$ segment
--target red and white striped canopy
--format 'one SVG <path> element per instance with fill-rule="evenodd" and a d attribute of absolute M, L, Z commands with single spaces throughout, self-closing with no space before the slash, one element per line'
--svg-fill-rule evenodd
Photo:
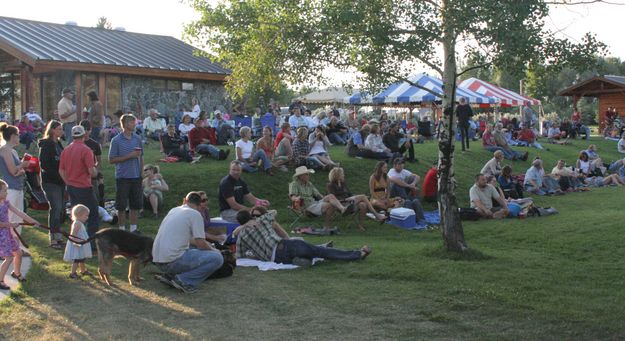
<path fill-rule="evenodd" d="M 540 105 L 541 103 L 539 100 L 522 95 L 515 92 L 489 83 L 475 78 L 470 78 L 460 83 L 461 86 L 483 95 L 498 98 L 500 106 L 511 106 L 534 105 Z"/>

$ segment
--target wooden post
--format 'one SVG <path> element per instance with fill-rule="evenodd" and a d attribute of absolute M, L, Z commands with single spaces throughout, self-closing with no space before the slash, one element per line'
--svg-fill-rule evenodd
<path fill-rule="evenodd" d="M 81 96 L 82 92 L 81 85 L 82 87 L 81 80 L 81 74 L 78 70 L 75 74 L 75 93 L 76 115 L 76 120 L 77 120 L 76 124 L 78 124 L 82 118 L 82 98 Z"/>
<path fill-rule="evenodd" d="M 99 73 L 98 76 L 98 95 L 99 99 L 103 106 L 104 110 L 104 115 L 106 118 L 107 114 L 106 91 L 106 74 L 104 73 Z"/>
<path fill-rule="evenodd" d="M 24 112 L 32 105 L 33 83 L 32 67 L 28 65 L 24 64 L 20 72 L 21 87 L 20 91 L 21 95 L 21 111 Z M 13 111 L 12 118 L 14 122 L 16 118 L 16 113 Z M 21 117 L 22 112 L 19 116 Z"/>

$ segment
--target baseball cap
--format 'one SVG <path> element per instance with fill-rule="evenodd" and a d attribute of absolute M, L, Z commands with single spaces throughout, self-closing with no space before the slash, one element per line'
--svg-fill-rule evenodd
<path fill-rule="evenodd" d="M 82 137 L 84 134 L 85 136 L 85 130 L 83 126 L 79 125 L 75 126 L 74 126 L 71 131 L 72 133 L 72 137 Z"/>

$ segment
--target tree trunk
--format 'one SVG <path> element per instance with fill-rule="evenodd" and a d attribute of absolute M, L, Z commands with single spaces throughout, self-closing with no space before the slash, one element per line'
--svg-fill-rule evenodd
<path fill-rule="evenodd" d="M 463 229 L 459 214 L 455 193 L 456 184 L 454 176 L 453 156 L 454 152 L 454 114 L 456 74 L 455 37 L 451 28 L 446 28 L 443 37 L 444 60 L 443 81 L 444 86 L 443 109 L 443 116 L 438 129 L 439 154 L 438 171 L 438 183 L 439 199 L 438 203 L 441 220 L 442 233 L 445 246 L 448 251 L 461 252 L 466 251 L 469 247 L 465 244 Z"/>

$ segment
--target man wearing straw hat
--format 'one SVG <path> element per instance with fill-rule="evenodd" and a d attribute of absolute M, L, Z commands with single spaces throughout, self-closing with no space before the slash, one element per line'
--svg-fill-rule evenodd
<path fill-rule="evenodd" d="M 324 196 L 318 191 L 310 181 L 310 174 L 314 174 L 314 170 L 309 169 L 305 166 L 301 166 L 296 168 L 293 178 L 294 181 L 289 184 L 289 196 L 295 207 L 302 207 L 308 213 L 314 216 L 319 216 L 323 215 L 324 219 L 324 229 L 330 229 L 330 223 L 334 212 L 338 210 L 342 215 L 349 215 L 355 211 L 355 204 L 351 203 L 344 207 L 337 198 L 331 194 Z"/>

